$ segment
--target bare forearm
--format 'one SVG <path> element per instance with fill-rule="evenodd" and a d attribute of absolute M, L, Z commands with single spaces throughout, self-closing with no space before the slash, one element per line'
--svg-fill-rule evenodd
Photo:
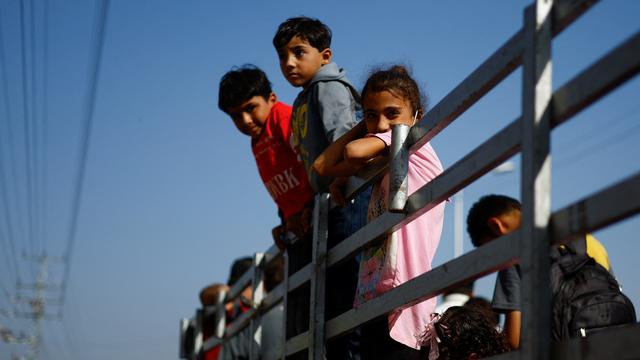
<path fill-rule="evenodd" d="M 510 345 L 513 349 L 518 349 L 520 344 L 521 317 L 521 311 L 509 311 L 506 315 L 504 332 Z"/>
<path fill-rule="evenodd" d="M 345 147 L 352 141 L 366 135 L 366 127 L 364 122 L 361 122 L 354 127 L 327 147 L 323 153 L 314 161 L 314 169 L 320 176 L 330 176 L 334 177 L 341 176 L 351 176 L 358 170 L 351 167 L 353 166 L 345 162 L 343 156 Z"/>

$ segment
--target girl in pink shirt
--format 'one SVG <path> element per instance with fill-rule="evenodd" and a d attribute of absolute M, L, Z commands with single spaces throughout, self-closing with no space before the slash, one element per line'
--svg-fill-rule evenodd
<path fill-rule="evenodd" d="M 346 177 L 353 175 L 375 157 L 387 154 L 391 141 L 391 126 L 397 124 L 413 126 L 425 113 L 419 88 L 403 66 L 393 66 L 388 69 L 374 72 L 369 78 L 362 91 L 363 121 L 327 148 L 314 164 L 314 169 L 322 176 Z M 444 205 L 443 202 L 393 233 L 381 244 L 364 249 L 361 255 L 358 285 L 354 302 L 355 307 L 429 270 L 439 242 L 443 225 Z M 420 346 L 417 339 L 435 308 L 436 299 L 432 298 L 408 308 L 389 312 L 387 321 L 375 321 L 363 327 L 363 358 L 418 359 Z M 408 181 L 408 191 L 410 195 L 443 172 L 443 168 L 433 148 L 428 143 L 409 156 Z M 374 186 L 369 206 L 368 220 L 372 221 L 387 210 L 389 174 Z M 343 180 L 337 179 L 331 187 L 332 198 L 339 203 L 344 201 L 341 191 Z"/>

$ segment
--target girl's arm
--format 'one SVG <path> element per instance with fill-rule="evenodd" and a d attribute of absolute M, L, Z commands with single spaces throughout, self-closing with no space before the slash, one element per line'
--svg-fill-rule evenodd
<path fill-rule="evenodd" d="M 350 130 L 327 147 L 323 153 L 316 158 L 313 165 L 314 170 L 321 176 L 341 177 L 350 176 L 356 173 L 358 169 L 351 164 L 345 161 L 344 156 L 345 149 L 349 143 L 364 136 L 366 133 L 366 125 L 364 122 L 360 122 Z"/>
<path fill-rule="evenodd" d="M 375 136 L 371 136 L 354 140 L 348 143 L 345 147 L 343 157 L 345 161 L 355 168 L 359 169 L 366 165 L 370 161 L 374 158 L 382 154 L 387 148 L 386 143 L 381 139 Z"/>

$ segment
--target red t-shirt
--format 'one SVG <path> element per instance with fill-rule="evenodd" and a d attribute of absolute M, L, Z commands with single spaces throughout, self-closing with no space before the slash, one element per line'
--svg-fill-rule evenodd
<path fill-rule="evenodd" d="M 291 117 L 292 107 L 277 101 L 272 108 L 264 126 L 263 131 L 259 138 L 252 142 L 252 149 L 260 175 L 267 189 L 286 219 L 302 210 L 307 203 L 311 201 L 313 193 L 303 166 L 291 145 Z"/>

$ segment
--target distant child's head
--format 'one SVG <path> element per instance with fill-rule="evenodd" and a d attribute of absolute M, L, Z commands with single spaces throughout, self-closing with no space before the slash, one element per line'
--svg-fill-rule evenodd
<path fill-rule="evenodd" d="M 296 17 L 288 19 L 280 25 L 273 39 L 273 44 L 278 54 L 281 70 L 284 76 L 291 85 L 295 87 L 304 87 L 308 86 L 318 70 L 323 66 L 331 62 L 332 54 L 330 47 L 331 45 L 331 30 L 324 24 L 316 19 L 305 17 Z"/>
<path fill-rule="evenodd" d="M 473 309 L 457 306 L 452 306 L 441 317 L 429 325 L 420 340 L 422 345 L 430 348 L 429 360 L 439 359 L 443 360 L 460 359 L 478 359 L 511 351 L 503 333 L 498 332 L 493 324 L 487 319 L 485 315 Z M 437 351 L 430 349 L 437 346 Z"/>
<path fill-rule="evenodd" d="M 521 205 L 518 200 L 502 195 L 488 195 L 483 197 L 471 207 L 467 217 L 467 230 L 474 246 L 480 246 L 494 239 L 512 232 L 519 228 L 521 221 Z"/>
<path fill-rule="evenodd" d="M 368 132 L 373 133 L 382 133 L 391 130 L 391 125 L 400 124 L 411 126 L 424 115 L 424 107 L 419 86 L 404 66 L 394 65 L 389 68 L 373 72 L 368 79 L 361 93 L 363 112 Z"/>
<path fill-rule="evenodd" d="M 217 300 L 220 293 L 224 291 L 224 293 L 228 291 L 229 287 L 225 284 L 216 283 L 203 288 L 200 292 L 199 296 L 202 306 L 207 306 L 216 305 Z"/>
<path fill-rule="evenodd" d="M 483 314 L 494 327 L 497 327 L 499 323 L 499 314 L 493 310 L 491 303 L 486 299 L 482 297 L 472 297 L 463 305 L 465 308 L 469 308 Z"/>
<path fill-rule="evenodd" d="M 258 138 L 261 134 L 265 123 L 270 113 L 271 109 L 277 100 L 276 95 L 272 91 L 271 85 L 265 73 L 258 68 L 252 65 L 243 65 L 242 67 L 233 69 L 225 74 L 220 81 L 218 105 L 220 109 L 229 115 L 232 119 L 239 131 L 254 138 Z"/>

